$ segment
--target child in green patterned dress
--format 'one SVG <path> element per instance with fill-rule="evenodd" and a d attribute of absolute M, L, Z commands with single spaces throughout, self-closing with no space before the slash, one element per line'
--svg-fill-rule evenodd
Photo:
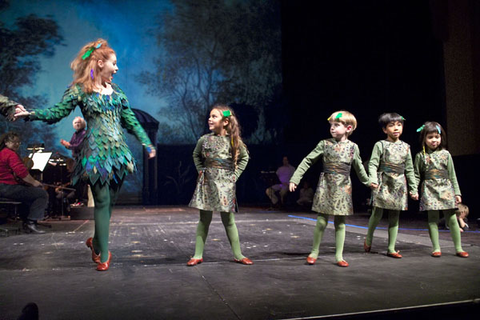
<path fill-rule="evenodd" d="M 420 211 L 427 211 L 428 217 L 428 228 L 433 247 L 432 257 L 441 257 L 441 252 L 439 242 L 438 224 L 440 210 L 444 214 L 446 224 L 450 227 L 450 231 L 454 244 L 457 256 L 466 258 L 470 255 L 462 249 L 460 229 L 455 212 L 462 200 L 460 191 L 451 154 L 446 149 L 446 133 L 440 124 L 432 121 L 428 121 L 417 130 L 420 134 L 420 141 L 422 145 L 423 151 L 418 153 L 415 158 L 415 174 L 417 186 L 423 180 L 421 187 Z"/>
<path fill-rule="evenodd" d="M 193 153 L 193 158 L 198 174 L 197 185 L 189 205 L 200 210 L 200 219 L 197 227 L 195 253 L 193 257 L 187 262 L 187 266 L 195 266 L 203 261 L 203 252 L 213 214 L 213 211 L 220 211 L 222 221 L 232 248 L 235 262 L 247 265 L 254 264 L 251 260 L 242 255 L 238 232 L 235 222 L 234 213 L 238 211 L 236 199 L 236 182 L 247 165 L 249 158 L 246 147 L 241 138 L 238 121 L 232 109 L 224 105 L 216 105 L 212 108 L 208 122 L 209 128 L 212 132 L 201 137 L 198 141 Z"/>
<path fill-rule="evenodd" d="M 364 250 L 370 253 L 374 232 L 377 226 L 382 217 L 384 210 L 388 210 L 388 247 L 387 256 L 395 258 L 403 258 L 395 249 L 395 245 L 398 232 L 400 210 L 405 212 L 408 208 L 407 179 L 408 181 L 408 190 L 412 199 L 418 200 L 418 196 L 410 147 L 408 144 L 400 140 L 403 129 L 405 119 L 400 115 L 396 113 L 384 113 L 378 119 L 383 131 L 387 136 L 385 140 L 378 141 L 374 146 L 369 163 L 369 172 L 370 178 L 377 188 L 372 191 L 371 203 L 373 208 L 368 227 L 367 235 L 364 244 Z"/>
<path fill-rule="evenodd" d="M 334 216 L 336 251 L 336 264 L 341 267 L 349 267 L 348 262 L 343 259 L 343 252 L 345 237 L 345 217 L 353 214 L 352 193 L 352 187 L 350 177 L 350 171 L 352 164 L 358 176 L 363 185 L 373 187 L 363 166 L 358 146 L 347 139 L 357 127 L 357 122 L 353 114 L 347 111 L 336 111 L 329 118 L 331 138 L 320 141 L 314 150 L 303 159 L 290 180 L 289 188 L 291 192 L 295 191 L 304 174 L 317 160 L 322 159 L 323 166 L 316 192 L 314 196 L 312 210 L 318 213 L 317 221 L 315 229 L 312 250 L 307 259 L 307 264 L 314 265 L 318 257 L 320 244 L 328 222 L 329 214 Z"/>

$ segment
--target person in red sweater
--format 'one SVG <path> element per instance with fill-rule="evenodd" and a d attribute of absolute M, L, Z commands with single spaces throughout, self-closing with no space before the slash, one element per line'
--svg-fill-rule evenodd
<path fill-rule="evenodd" d="M 43 219 L 48 200 L 48 194 L 43 188 L 39 188 L 43 185 L 31 176 L 17 152 L 21 143 L 19 135 L 14 132 L 8 132 L 0 137 L 0 197 L 10 198 L 9 199 L 21 201 L 23 205 L 27 206 L 28 210 L 23 214 L 24 226 L 25 230 L 34 233 L 46 233 L 37 228 L 37 220 Z M 22 184 L 19 180 L 23 180 L 26 184 Z"/>

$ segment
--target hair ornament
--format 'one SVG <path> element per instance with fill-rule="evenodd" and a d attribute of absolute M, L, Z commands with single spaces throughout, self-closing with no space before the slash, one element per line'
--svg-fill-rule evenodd
<path fill-rule="evenodd" d="M 401 117 L 401 120 L 406 121 L 406 120 L 403 116 L 399 116 Z"/>
<path fill-rule="evenodd" d="M 86 59 L 92 54 L 94 50 L 99 48 L 103 45 L 102 44 L 101 42 L 96 45 L 97 46 L 92 47 L 83 54 L 85 55 L 82 55 L 82 60 L 85 60 Z"/>
<path fill-rule="evenodd" d="M 441 129 L 439 125 L 436 125 L 437 130 L 440 135 L 441 135 Z"/>
<path fill-rule="evenodd" d="M 420 132 L 424 129 L 425 125 L 423 125 L 417 129 L 416 132 Z"/>
<path fill-rule="evenodd" d="M 222 111 L 223 118 L 224 117 L 230 117 L 231 115 L 231 111 L 229 110 L 226 110 Z"/>
<path fill-rule="evenodd" d="M 341 112 L 337 113 L 337 114 L 334 119 L 340 119 L 342 117 L 342 113 Z M 330 117 L 326 120 L 329 121 L 331 120 L 331 117 Z"/>
<path fill-rule="evenodd" d="M 91 69 L 90 74 L 91 79 L 94 80 L 94 73 L 93 69 Z"/>

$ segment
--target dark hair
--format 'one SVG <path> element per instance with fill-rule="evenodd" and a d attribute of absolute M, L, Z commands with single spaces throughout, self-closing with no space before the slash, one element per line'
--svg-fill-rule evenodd
<path fill-rule="evenodd" d="M 443 149 L 447 149 L 447 142 L 445 130 L 443 128 L 439 123 L 432 121 L 428 121 L 424 123 L 425 124 L 421 127 L 420 136 L 420 143 L 422 147 L 422 149 L 425 145 L 425 140 L 427 135 L 434 132 L 440 134 L 441 138 L 441 142 L 438 148 L 441 150 Z"/>
<path fill-rule="evenodd" d="M 11 132 L 4 133 L 1 137 L 0 135 L 0 150 L 3 150 L 6 146 L 6 142 L 8 142 L 12 141 L 16 138 L 20 138 L 19 134 L 15 132 L 11 131 Z"/>
<path fill-rule="evenodd" d="M 404 124 L 405 119 L 400 115 L 396 113 L 384 113 L 379 117 L 378 121 L 382 128 L 386 128 L 389 123 L 398 121 L 402 123 L 402 127 Z"/>

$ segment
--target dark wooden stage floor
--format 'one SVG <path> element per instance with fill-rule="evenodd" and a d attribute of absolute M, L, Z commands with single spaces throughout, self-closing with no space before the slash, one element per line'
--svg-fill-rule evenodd
<path fill-rule="evenodd" d="M 316 215 L 312 213 L 285 211 L 270 212 L 259 208 L 242 208 L 236 219 L 244 254 L 254 261 L 253 267 L 235 263 L 219 215 L 214 215 L 204 257 L 205 262 L 195 267 L 187 267 L 186 263 L 194 250 L 194 236 L 199 212 L 186 207 L 115 208 L 111 226 L 111 248 L 113 263 L 108 272 L 97 272 L 84 242 L 92 235 L 94 224 L 89 220 L 51 221 L 52 227 L 45 235 L 18 234 L 0 238 L 0 319 L 16 319 L 24 305 L 34 301 L 40 308 L 40 319 L 318 319 L 326 318 L 403 319 L 412 315 L 438 319 L 466 319 L 478 317 L 480 297 L 480 233 L 475 230 L 463 234 L 464 249 L 470 253 L 470 259 L 455 257 L 453 245 L 448 232 L 441 232 L 442 258 L 430 258 L 431 245 L 424 221 L 402 216 L 397 248 L 405 258 L 398 260 L 386 257 L 386 230 L 377 230 L 372 253 L 364 254 L 363 247 L 368 215 L 359 214 L 347 219 L 348 223 L 344 257 L 351 264 L 347 269 L 334 265 L 334 225 L 329 224 L 316 266 L 305 265 L 305 259 L 310 250 Z"/>

